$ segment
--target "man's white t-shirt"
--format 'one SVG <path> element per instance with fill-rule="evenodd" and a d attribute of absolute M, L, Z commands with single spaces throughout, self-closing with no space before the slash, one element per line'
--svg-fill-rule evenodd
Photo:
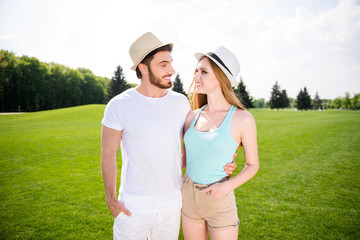
<path fill-rule="evenodd" d="M 130 89 L 113 98 L 106 107 L 102 124 L 105 126 L 122 132 L 121 150 L 122 158 L 121 183 L 119 194 L 119 198 L 131 212 L 149 212 L 177 208 L 181 208 L 181 185 L 182 181 L 181 162 L 181 147 L 183 126 L 187 115 L 190 110 L 189 102 L 185 96 L 170 90 L 164 97 L 158 98 L 153 98 L 147 97 L 141 94 L 135 89 Z"/>

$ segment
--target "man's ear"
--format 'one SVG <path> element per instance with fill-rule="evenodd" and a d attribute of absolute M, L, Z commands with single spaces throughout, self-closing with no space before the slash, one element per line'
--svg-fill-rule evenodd
<path fill-rule="evenodd" d="M 148 68 L 145 64 L 141 63 L 138 65 L 138 67 L 143 77 L 144 76 L 148 76 Z"/>

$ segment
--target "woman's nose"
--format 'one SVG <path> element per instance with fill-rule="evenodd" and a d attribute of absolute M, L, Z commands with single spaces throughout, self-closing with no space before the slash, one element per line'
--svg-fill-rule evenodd
<path fill-rule="evenodd" d="M 194 77 L 195 80 L 199 80 L 200 78 L 200 73 L 199 72 L 195 72 Z"/>

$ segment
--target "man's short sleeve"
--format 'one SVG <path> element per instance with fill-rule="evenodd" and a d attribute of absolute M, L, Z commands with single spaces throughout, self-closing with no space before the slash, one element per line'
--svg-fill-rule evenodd
<path fill-rule="evenodd" d="M 121 119 L 121 108 L 120 101 L 117 99 L 112 99 L 107 105 L 104 112 L 104 118 L 103 118 L 101 123 L 105 126 L 112 129 L 120 131 L 124 129 Z"/>
<path fill-rule="evenodd" d="M 184 118 L 185 120 L 188 114 L 191 110 L 190 104 L 187 98 L 185 96 L 183 100 L 182 104 L 183 103 L 184 114 Z"/>

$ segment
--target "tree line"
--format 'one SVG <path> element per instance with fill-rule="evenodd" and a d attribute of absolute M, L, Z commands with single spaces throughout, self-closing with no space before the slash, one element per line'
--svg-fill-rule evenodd
<path fill-rule="evenodd" d="M 12 52 L 1 50 L 0 53 L 0 111 L 23 111 L 27 112 L 60 108 L 93 103 L 103 103 L 106 95 L 106 86 L 109 79 L 102 77 L 95 76 L 90 70 L 83 68 L 79 68 L 75 70 L 60 64 L 40 62 L 37 58 L 28 56 L 16 57 Z"/>
<path fill-rule="evenodd" d="M 0 112 L 27 112 L 54 109 L 89 104 L 101 104 L 106 103 L 115 95 L 135 85 L 133 84 L 128 84 L 125 79 L 119 79 L 119 77 L 123 77 L 122 68 L 118 66 L 112 78 L 101 77 L 94 74 L 88 69 L 82 68 L 75 69 L 56 63 L 45 63 L 40 61 L 34 57 L 23 56 L 19 57 L 15 56 L 14 53 L 4 50 L 0 50 Z M 123 80 L 122 86 L 117 84 Z"/>
<path fill-rule="evenodd" d="M 22 111 L 27 112 L 69 107 L 73 106 L 89 104 L 105 104 L 113 97 L 126 90 L 137 85 L 128 83 L 120 65 L 116 67 L 114 75 L 111 79 L 94 75 L 90 70 L 83 68 L 73 69 L 63 65 L 55 63 L 44 63 L 33 57 L 24 56 L 18 57 L 11 52 L 4 50 L 0 50 L 0 112 L 11 112 Z M 296 99 L 290 98 L 287 95 L 286 90 L 281 89 L 277 81 L 271 90 L 270 100 L 266 103 L 264 98 L 254 99 L 246 88 L 242 77 L 240 77 L 240 82 L 234 89 L 235 94 L 239 98 L 246 108 L 263 108 L 280 109 L 294 107 L 300 110 L 336 108 L 353 109 L 357 110 L 360 109 L 360 94 L 355 94 L 352 98 L 348 92 L 344 98 L 337 98 L 333 100 L 320 98 L 317 92 L 313 100 L 309 95 L 306 88 L 301 89 Z M 172 89 L 187 96 L 184 90 L 180 75 L 177 73 Z"/>
<path fill-rule="evenodd" d="M 344 98 L 342 97 L 335 98 L 334 100 L 328 99 L 321 99 L 317 91 L 313 99 L 311 97 L 308 92 L 306 87 L 300 90 L 296 98 L 297 99 L 288 98 L 287 95 L 286 90 L 281 90 L 277 80 L 275 84 L 272 88 L 270 99 L 267 105 L 272 109 L 281 109 L 293 107 L 299 110 L 308 110 L 312 109 L 316 110 L 331 109 L 339 109 L 360 110 L 360 94 L 358 93 L 351 97 L 350 93 L 346 92 Z"/>

